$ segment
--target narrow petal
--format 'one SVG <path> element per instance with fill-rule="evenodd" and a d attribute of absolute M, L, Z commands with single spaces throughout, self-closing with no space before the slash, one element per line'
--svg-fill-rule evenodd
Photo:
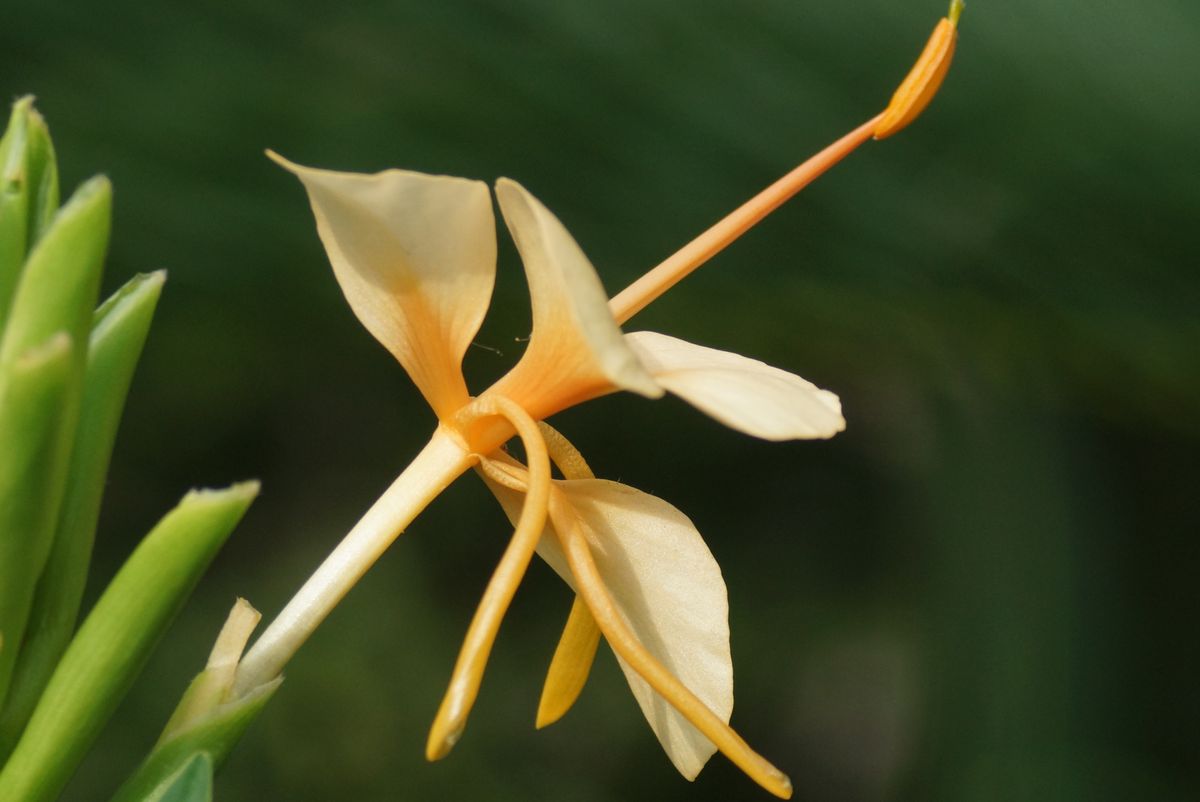
<path fill-rule="evenodd" d="M 577 595 L 545 679 L 536 719 L 536 726 L 540 729 L 560 719 L 575 703 L 587 681 L 595 656 L 601 634 L 598 624 L 584 600 Z M 568 480 L 594 479 L 594 474 L 581 453 L 559 432 L 544 422 L 539 422 L 538 427 L 543 437 L 550 458 Z"/>
<path fill-rule="evenodd" d="M 586 683 L 592 666 L 601 635 L 597 622 L 584 601 L 577 596 L 554 655 L 543 687 L 536 718 L 536 727 L 540 729 L 560 719 L 574 704 Z"/>
<path fill-rule="evenodd" d="M 496 252 L 495 223 L 488 187 L 483 182 L 397 170 L 368 175 L 307 168 L 268 154 L 302 181 L 309 195 L 319 231 L 340 286 L 357 318 L 398 359 L 440 418 L 445 419 L 466 403 L 468 396 L 461 370 L 461 361 L 484 316 L 494 284 Z"/>
<path fill-rule="evenodd" d="M 664 394 L 625 342 L 607 304 L 607 296 L 592 265 L 560 221 L 519 184 L 502 178 L 495 187 L 502 214 L 523 260 L 531 293 L 533 325 L 529 346 L 520 363 L 493 390 L 514 399 L 538 419 L 584 400 L 623 388 L 653 398 Z"/>
<path fill-rule="evenodd" d="M 661 386 L 727 426 L 751 435 L 769 440 L 828 438 L 846 428 L 838 397 L 795 375 L 743 356 L 701 346 L 654 332 L 637 332 L 626 335 L 626 341 L 648 371 Z"/>

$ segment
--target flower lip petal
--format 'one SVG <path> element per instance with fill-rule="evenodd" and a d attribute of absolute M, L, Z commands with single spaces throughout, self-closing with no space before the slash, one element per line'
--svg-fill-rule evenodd
<path fill-rule="evenodd" d="M 698 345 L 655 332 L 634 332 L 626 335 L 626 341 L 648 371 L 661 386 L 727 426 L 759 438 L 774 440 L 829 438 L 846 427 L 838 397 L 795 375 L 750 358 Z"/>
<path fill-rule="evenodd" d="M 399 360 L 441 419 L 450 416 L 469 398 L 461 372 L 461 361 L 486 312 L 494 282 L 496 258 L 495 222 L 488 185 L 478 181 L 395 170 L 366 175 L 303 167 L 268 151 L 268 155 L 299 178 L 307 190 L 318 227 L 339 285 L 360 322 Z"/>
<path fill-rule="evenodd" d="M 701 536 L 687 516 L 666 501 L 623 484 L 605 480 L 579 480 L 557 482 L 583 522 L 596 564 L 615 603 L 643 646 L 723 721 L 728 722 L 733 708 L 733 673 L 729 639 L 727 594 L 720 568 Z M 687 779 L 694 779 L 717 747 L 619 657 L 620 666 L 645 717 L 674 765 Z M 538 551 L 558 570 L 557 542 L 544 537 Z"/>
<path fill-rule="evenodd" d="M 618 609 L 643 646 L 723 721 L 728 722 L 733 709 L 733 676 L 729 639 L 727 594 L 720 568 L 703 539 L 686 515 L 662 499 L 616 482 L 594 479 L 556 480 L 555 484 L 582 521 L 597 567 Z M 694 779 L 717 748 L 618 656 L 618 660 L 640 708 L 676 768 L 688 779 Z M 573 589 L 576 584 L 560 545 L 548 527 L 539 544 L 538 553 Z M 512 521 L 519 517 L 524 495 L 490 481 L 486 482 Z"/>
<path fill-rule="evenodd" d="M 497 385 L 496 390 L 514 399 L 539 419 L 574 403 L 618 389 L 629 390 L 655 399 L 664 393 L 625 342 L 608 306 L 608 298 L 593 266 L 559 220 L 517 182 L 502 177 L 494 187 L 501 211 L 524 263 L 530 289 L 533 323 L 529 346 L 519 365 Z"/>

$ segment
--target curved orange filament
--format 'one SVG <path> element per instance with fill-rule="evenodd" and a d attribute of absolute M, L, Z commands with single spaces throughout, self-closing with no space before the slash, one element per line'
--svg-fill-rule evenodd
<path fill-rule="evenodd" d="M 474 419 L 493 416 L 503 417 L 515 428 L 524 445 L 529 465 L 526 497 L 510 543 L 489 582 L 464 639 L 449 685 L 431 728 L 426 747 L 426 758 L 432 761 L 445 757 L 459 739 L 478 693 L 484 670 L 502 620 L 528 567 L 545 526 L 551 483 L 550 464 L 545 444 L 535 422 L 514 402 L 499 395 L 472 402 L 460 413 L 461 423 L 468 425 Z"/>

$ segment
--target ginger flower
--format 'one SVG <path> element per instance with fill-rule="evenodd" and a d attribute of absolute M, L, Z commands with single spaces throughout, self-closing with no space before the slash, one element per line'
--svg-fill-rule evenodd
<path fill-rule="evenodd" d="M 438 417 L 439 429 L 417 462 L 422 478 L 444 481 L 476 464 L 518 525 L 473 621 L 426 750 L 431 759 L 443 756 L 458 739 L 476 693 L 498 625 L 536 549 L 580 594 L 544 696 L 542 721 L 565 712 L 586 675 L 601 634 L 610 642 L 653 729 L 681 773 L 692 779 L 718 746 L 769 789 L 785 795 L 788 781 L 747 747 L 727 726 L 733 702 L 725 587 L 718 566 L 691 522 L 667 503 L 618 483 L 593 480 L 581 456 L 560 436 L 538 426 L 538 421 L 579 402 L 622 389 L 653 398 L 672 392 L 735 429 L 773 440 L 832 436 L 844 426 L 837 397 L 792 374 L 750 359 L 649 332 L 622 334 L 594 269 L 560 221 L 515 181 L 500 179 L 495 199 L 523 260 L 531 294 L 533 323 L 527 350 L 512 371 L 474 399 L 465 386 L 460 363 L 482 320 L 492 291 L 496 259 L 495 223 L 489 189 L 483 182 L 395 170 L 368 176 L 305 168 L 279 160 L 301 179 L 308 191 L 321 235 L 339 283 L 358 318 L 405 368 Z M 499 447 L 515 433 L 521 440 L 531 467 L 512 461 Z M 551 458 L 567 478 L 551 482 Z"/>
<path fill-rule="evenodd" d="M 543 419 L 584 401 L 624 389 L 652 399 L 671 392 L 727 426 L 766 440 L 826 438 L 845 428 L 836 396 L 791 373 L 754 360 L 651 332 L 623 333 L 619 326 L 804 186 L 869 138 L 889 135 L 916 116 L 903 106 L 925 105 L 946 70 L 940 61 L 893 98 L 892 106 L 792 171 L 609 301 L 593 266 L 560 221 L 522 186 L 506 178 L 495 183 L 495 200 L 521 257 L 530 289 L 533 324 L 527 348 L 513 370 L 475 397 L 467 388 L 460 365 L 491 300 L 496 264 L 496 225 L 490 188 L 478 181 L 398 170 L 365 175 L 303 167 L 270 155 L 299 178 L 307 191 L 319 232 L 340 287 L 358 319 L 399 361 L 436 414 L 438 425 L 430 441 L 323 563 L 241 661 L 235 687 L 240 694 L 274 678 L 316 626 L 421 510 L 462 473 L 473 467 L 482 476 L 516 526 L 469 628 L 426 745 L 429 760 L 445 757 L 462 733 L 502 619 L 535 552 L 541 555 L 577 594 L 550 666 L 537 714 L 537 727 L 554 722 L 570 708 L 585 682 L 601 637 L 609 643 L 650 726 L 679 772 L 691 780 L 718 749 L 765 789 L 784 799 L 792 793 L 788 778 L 749 747 L 729 726 L 733 702 L 726 591 L 719 567 L 690 519 L 666 502 L 626 485 L 594 478 L 582 455 Z M 508 455 L 505 442 L 520 439 L 527 465 Z"/>

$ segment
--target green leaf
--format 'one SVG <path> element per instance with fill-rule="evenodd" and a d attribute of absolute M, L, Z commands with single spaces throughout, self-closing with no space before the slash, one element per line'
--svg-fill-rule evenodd
<path fill-rule="evenodd" d="M 26 255 L 29 224 L 29 185 L 25 177 L 29 114 L 33 98 L 25 97 L 14 105 L 8 126 L 0 145 L 0 332 L 3 328 L 14 289 L 17 284 Z"/>
<path fill-rule="evenodd" d="M 156 794 L 195 754 L 204 753 L 212 757 L 214 766 L 220 766 L 246 730 L 270 699 L 282 681 L 281 677 L 254 689 L 236 701 L 220 706 L 209 717 L 176 736 L 157 746 L 137 770 L 116 793 L 111 802 L 145 802 L 158 799 Z M 193 682 L 189 689 L 203 685 L 203 672 Z"/>
<path fill-rule="evenodd" d="M 78 343 L 86 342 L 97 297 L 104 256 L 107 248 L 111 219 L 111 185 L 102 175 L 83 184 L 55 216 L 44 235 L 30 253 L 19 279 L 0 346 L 0 369 L 25 352 L 59 331 L 65 331 Z M 82 350 L 78 356 L 81 367 L 84 356 Z"/>
<path fill-rule="evenodd" d="M 96 525 L 109 462 L 126 396 L 166 275 L 160 272 L 135 277 L 103 304 L 94 316 L 85 372 L 82 406 L 52 549 L 36 587 L 25 635 L 6 701 L 0 711 L 0 761 L 10 753 L 73 633 L 88 573 Z"/>
<path fill-rule="evenodd" d="M 75 636 L 54 673 L 8 763 L 0 773 L 0 799 L 33 802 L 53 799 L 66 783 L 81 758 L 138 673 L 152 649 L 258 491 L 257 482 L 247 482 L 221 491 L 192 491 L 145 538 L 111 582 Z"/>
<path fill-rule="evenodd" d="M 0 416 L 6 417 L 8 429 L 0 430 L 0 548 L 0 628 L 9 647 L 0 653 L 0 705 L 4 702 L 30 609 L 33 591 L 49 553 L 66 477 L 65 470 L 78 419 L 87 343 L 110 226 L 111 191 L 107 179 L 100 178 L 87 182 L 59 212 L 27 260 L 20 277 L 0 347 Z M 18 362 L 28 353 L 65 331 L 67 360 L 62 378 L 43 394 L 42 409 L 20 399 L 34 390 L 22 389 Z M 41 458 L 29 449 L 43 448 Z"/>
<path fill-rule="evenodd" d="M 161 794 L 144 798 L 143 802 L 212 802 L 213 769 L 212 761 L 207 753 L 200 752 L 192 756 Z"/>
<path fill-rule="evenodd" d="M 40 115 L 33 108 L 33 98 L 26 96 L 14 104 L 8 127 L 0 143 L 0 330 L 2 330 L 27 252 L 46 230 L 58 206 L 58 181 L 56 161 L 48 130 Z"/>
<path fill-rule="evenodd" d="M 59 207 L 60 197 L 56 156 L 46 123 L 37 111 L 30 109 L 27 145 L 27 173 L 31 196 L 27 240 L 29 249 L 37 244 L 49 228 Z"/>
<path fill-rule="evenodd" d="M 0 653 L 0 703 L 3 699 L 19 652 L 37 580 L 50 552 L 67 469 L 73 427 L 64 425 L 74 361 L 71 337 L 61 332 L 14 362 L 0 376 L 0 479 L 0 628 L 5 644 Z"/>

